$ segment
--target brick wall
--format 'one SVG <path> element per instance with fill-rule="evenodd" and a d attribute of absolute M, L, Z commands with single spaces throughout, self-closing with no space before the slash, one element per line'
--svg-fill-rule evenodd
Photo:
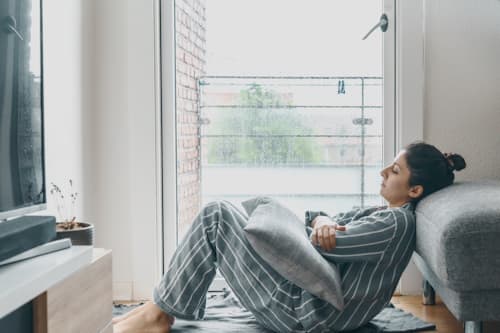
<path fill-rule="evenodd" d="M 205 57 L 206 49 L 205 28 L 206 24 L 205 9 L 206 0 L 176 0 L 176 7 L 176 78 L 177 146 L 178 197 L 179 221 L 179 235 L 182 236 L 201 208 L 200 175 L 200 143 L 198 122 L 199 118 L 198 92 L 197 79 L 205 74 Z"/>

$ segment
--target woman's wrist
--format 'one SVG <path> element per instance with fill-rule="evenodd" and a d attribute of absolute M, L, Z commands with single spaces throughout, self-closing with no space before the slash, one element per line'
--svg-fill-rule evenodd
<path fill-rule="evenodd" d="M 325 216 L 317 216 L 311 223 L 311 227 L 313 228 L 320 227 L 324 225 L 336 225 L 336 223 L 332 221 L 331 220 L 331 219 Z"/>

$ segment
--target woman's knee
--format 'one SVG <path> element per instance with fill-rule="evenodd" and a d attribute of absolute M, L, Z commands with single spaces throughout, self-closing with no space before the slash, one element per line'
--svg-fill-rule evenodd
<path fill-rule="evenodd" d="M 234 215 L 234 208 L 228 201 L 222 200 L 216 200 L 208 203 L 203 207 L 202 211 L 202 215 L 206 217 L 206 216 L 210 216 L 219 221 L 224 220 L 228 220 L 228 217 Z"/>
<path fill-rule="evenodd" d="M 226 212 L 231 212 L 235 209 L 234 208 L 230 202 L 226 200 L 215 200 L 208 203 L 204 206 L 204 210 L 213 211 L 217 211 L 221 213 Z"/>
<path fill-rule="evenodd" d="M 220 223 L 225 223 L 233 225 L 236 224 L 240 225 L 242 221 L 247 219 L 233 204 L 226 200 L 217 200 L 211 202 L 205 206 L 207 210 L 207 213 L 217 214 L 217 218 Z"/>

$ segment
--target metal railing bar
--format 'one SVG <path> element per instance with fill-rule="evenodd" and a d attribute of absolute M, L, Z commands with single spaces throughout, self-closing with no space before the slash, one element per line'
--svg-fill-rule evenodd
<path fill-rule="evenodd" d="M 351 106 L 324 105 L 290 105 L 268 106 L 258 106 L 236 105 L 200 105 L 200 108 L 227 108 L 256 109 L 281 109 L 304 108 L 328 108 L 339 109 L 343 108 L 356 109 L 368 108 L 377 109 L 381 109 L 383 106 L 377 106 L 371 105 L 363 106 L 359 105 Z"/>
<path fill-rule="evenodd" d="M 293 79 L 319 79 L 323 80 L 336 79 L 360 79 L 358 80 L 365 79 L 384 79 L 380 76 L 242 76 L 234 75 L 236 76 L 226 75 L 206 75 L 200 77 L 199 80 L 206 79 L 284 79 L 288 80 Z"/>
<path fill-rule="evenodd" d="M 254 138 L 257 137 L 270 137 L 268 138 L 275 137 L 321 137 L 344 138 L 362 138 L 362 135 L 259 135 L 231 134 L 224 134 L 216 135 L 218 134 L 210 135 L 206 134 L 208 135 L 200 135 L 200 137 L 208 137 L 206 138 L 213 137 L 213 138 L 220 137 L 245 137 L 243 138 L 250 137 Z M 367 138 L 373 137 L 380 138 L 384 136 L 382 135 L 364 135 L 364 137 L 369 137 Z"/>
<path fill-rule="evenodd" d="M 222 164 L 218 163 L 201 163 L 206 168 L 247 168 L 249 167 L 254 168 L 286 168 L 303 168 L 301 169 L 310 168 L 352 168 L 354 169 L 362 167 L 360 163 L 355 164 L 351 163 L 342 164 L 324 163 L 300 163 L 296 162 L 292 163 L 284 163 L 266 164 L 244 163 L 238 162 L 240 163 L 226 163 Z M 382 168 L 382 162 L 377 163 L 365 163 L 364 166 L 372 168 Z"/>
<path fill-rule="evenodd" d="M 305 194 L 301 193 L 295 193 L 291 194 L 287 192 L 288 193 L 259 193 L 259 195 L 266 196 L 275 197 L 279 196 L 280 197 L 317 197 L 315 198 L 322 197 L 358 197 L 364 194 L 362 193 L 329 193 L 325 194 L 309 193 Z M 248 194 L 242 193 L 243 194 L 237 193 L 239 194 L 224 194 L 223 197 L 239 197 L 254 196 L 257 194 L 252 193 Z M 378 193 L 373 192 L 371 193 L 364 193 L 365 196 L 374 197 L 379 197 Z M 223 195 L 215 195 L 205 194 L 206 197 L 219 197 Z"/>
<path fill-rule="evenodd" d="M 334 83 L 315 84 L 313 83 L 265 83 L 261 86 L 281 86 L 286 87 L 290 86 L 305 87 L 313 86 L 318 87 L 335 87 L 338 85 L 338 81 Z M 240 83 L 215 82 L 200 81 L 200 85 L 205 86 L 251 86 L 257 84 L 256 82 Z M 347 87 L 361 87 L 361 84 L 349 84 L 345 83 L 344 86 Z M 376 83 L 371 84 L 365 84 L 365 86 L 374 86 L 381 87 L 384 85 Z"/>

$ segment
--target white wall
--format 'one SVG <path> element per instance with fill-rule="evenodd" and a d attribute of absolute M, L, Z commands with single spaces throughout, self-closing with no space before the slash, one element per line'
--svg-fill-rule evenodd
<path fill-rule="evenodd" d="M 139 299 L 151 297 L 151 291 L 160 274 L 159 234 L 156 230 L 160 206 L 157 202 L 158 180 L 155 84 L 155 22 L 153 14 L 154 1 L 128 0 L 44 0 L 44 49 L 46 152 L 47 183 L 66 184 L 69 178 L 73 179 L 81 195 L 76 210 L 78 220 L 95 223 L 96 246 L 113 249 L 113 267 L 114 299 Z M 47 213 L 57 215 L 53 198 L 49 196 Z"/>
<path fill-rule="evenodd" d="M 157 199 L 157 184 L 162 180 L 158 177 L 157 158 L 157 148 L 155 82 L 155 37 L 153 1 L 135 0 L 95 0 L 94 4 L 93 63 L 93 98 L 92 122 L 93 158 L 91 186 L 91 219 L 96 225 L 96 246 L 113 249 L 113 267 L 114 299 L 139 299 L 151 297 L 153 287 L 159 276 L 159 246 L 156 228 L 160 203 Z"/>
<path fill-rule="evenodd" d="M 128 31 L 127 36 L 129 41 L 128 50 L 128 101 L 131 143 L 129 147 L 131 154 L 129 162 L 131 167 L 130 182 L 131 198 L 134 203 L 130 218 L 132 223 L 133 245 L 132 259 L 134 264 L 133 269 L 133 299 L 140 299 L 152 297 L 152 290 L 161 276 L 162 268 L 161 232 L 162 202 L 160 102 L 159 69 L 156 61 L 159 54 L 158 45 L 155 41 L 159 38 L 158 33 L 155 6 L 155 0 L 128 0 Z"/>
<path fill-rule="evenodd" d="M 466 159 L 467 168 L 456 174 L 456 180 L 493 179 L 500 179 L 500 19 L 500 0 L 430 0 L 425 2 L 425 11 L 424 32 L 425 42 L 424 59 L 425 63 L 424 106 L 424 140 L 435 145 L 442 151 L 460 153 Z M 403 276 L 401 289 L 406 294 L 414 294 L 421 293 L 421 274 L 412 263 Z"/>
<path fill-rule="evenodd" d="M 500 178 L 500 22 L 500 0 L 445 0 L 433 1 L 426 1 L 426 45 L 425 56 L 426 76 L 424 132 L 425 139 L 437 145 L 444 150 L 463 154 L 468 164 L 467 168 L 458 174 L 458 179 Z"/>
<path fill-rule="evenodd" d="M 87 198 L 83 190 L 83 144 L 84 146 L 82 119 L 85 111 L 82 105 L 83 94 L 82 85 L 82 29 L 81 0 L 43 0 L 44 28 L 44 99 L 46 165 L 46 179 L 48 186 L 52 181 L 62 187 L 68 186 L 68 179 L 73 179 L 77 190 L 81 195 L 76 206 L 76 214 L 79 219 L 86 220 L 83 208 Z M 57 211 L 53 198 L 48 193 L 48 207 L 47 212 L 57 216 Z"/>
<path fill-rule="evenodd" d="M 127 28 L 127 7 L 119 1 L 106 0 L 102 1 L 94 1 L 94 8 L 92 12 L 95 20 L 95 32 L 92 36 L 94 49 L 93 88 L 93 117 L 92 121 L 93 131 L 93 177 L 90 181 L 93 193 L 91 209 L 92 219 L 96 227 L 96 246 L 113 249 L 113 277 L 114 289 L 121 293 L 118 298 L 129 298 L 131 293 L 132 269 L 130 258 L 132 254 L 131 247 L 132 238 L 130 217 L 131 203 L 129 184 L 130 167 L 129 162 L 129 120 L 127 102 L 127 40 L 126 36 Z"/>

